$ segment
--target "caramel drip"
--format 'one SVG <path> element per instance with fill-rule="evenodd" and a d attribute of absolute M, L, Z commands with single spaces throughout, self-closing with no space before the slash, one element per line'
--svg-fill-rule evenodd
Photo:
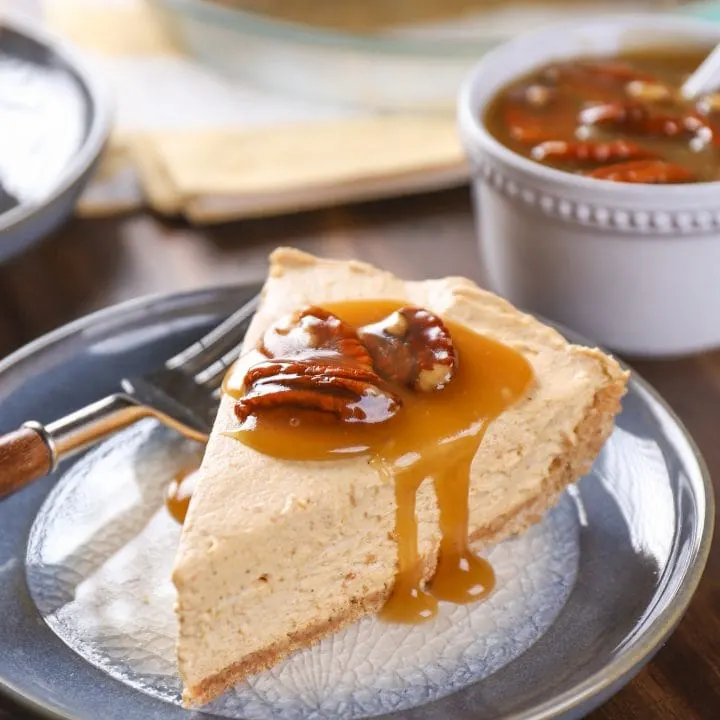
<path fill-rule="evenodd" d="M 469 510 L 467 503 L 457 502 L 456 497 L 469 495 L 470 467 L 484 434 L 480 432 L 469 442 L 463 443 L 464 447 L 458 449 L 458 456 L 454 463 L 435 476 L 435 486 L 440 512 L 441 542 L 438 565 L 429 587 L 432 594 L 438 599 L 460 604 L 471 602 L 487 596 L 495 585 L 494 572 L 488 561 L 475 555 L 468 546 Z"/>
<path fill-rule="evenodd" d="M 395 535 L 398 546 L 398 569 L 392 594 L 380 612 L 380 618 L 390 622 L 405 623 L 410 622 L 419 623 L 431 618 L 437 614 L 437 599 L 423 589 L 423 564 L 418 552 L 417 541 L 418 531 L 416 515 L 416 506 L 417 492 L 425 477 L 420 464 L 406 473 L 394 473 L 396 505 Z M 392 471 L 387 473 L 393 478 Z"/>
<path fill-rule="evenodd" d="M 435 614 L 438 599 L 462 605 L 488 595 L 494 586 L 494 573 L 489 563 L 472 552 L 468 544 L 470 468 L 484 433 L 484 424 L 477 423 L 462 435 L 435 449 L 435 455 L 428 453 L 407 472 L 395 474 L 397 511 L 396 524 L 399 558 L 398 576 L 392 594 L 379 616 L 387 621 L 412 623 L 422 622 Z M 415 512 L 416 493 L 425 477 L 432 477 L 438 504 L 441 537 L 437 568 L 425 593 L 422 589 L 424 570 L 417 548 L 418 533 Z"/>
<path fill-rule="evenodd" d="M 167 509 L 172 518 L 180 524 L 184 523 L 195 486 L 198 474 L 199 460 L 198 463 L 187 467 L 181 470 L 176 474 L 168 487 L 165 503 Z"/>
<path fill-rule="evenodd" d="M 347 425 L 319 413 L 285 408 L 252 415 L 233 436 L 248 446 L 273 457 L 295 460 L 335 459 L 355 455 L 369 455 L 372 467 L 395 483 L 396 511 L 395 536 L 398 547 L 398 570 L 393 590 L 380 616 L 392 622 L 424 622 L 437 612 L 437 599 L 463 604 L 486 596 L 495 584 L 491 565 L 471 551 L 468 538 L 469 526 L 470 469 L 485 432 L 493 420 L 527 393 L 533 379 L 532 367 L 519 352 L 446 319 L 458 357 L 457 376 L 440 392 L 417 392 L 401 387 L 394 388 L 403 401 L 402 411 L 385 423 Z M 441 538 L 436 572 L 427 589 L 423 587 L 429 570 L 419 553 L 416 508 L 418 488 L 429 477 L 434 485 L 440 516 Z M 378 321 L 400 307 L 398 302 L 365 301 L 323 305 L 355 328 Z M 234 397 L 242 397 L 244 372 L 264 356 L 253 352 L 243 357 L 225 379 L 224 391 Z"/>

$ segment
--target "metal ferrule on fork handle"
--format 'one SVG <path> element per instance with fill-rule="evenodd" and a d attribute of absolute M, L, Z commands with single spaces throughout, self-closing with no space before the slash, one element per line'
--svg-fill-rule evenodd
<path fill-rule="evenodd" d="M 169 416 L 138 402 L 127 394 L 120 393 L 106 397 L 56 421 L 44 425 L 35 421 L 27 421 L 19 429 L 0 438 L 0 498 L 20 489 L 33 480 L 52 471 L 61 460 L 71 457 L 110 435 L 146 417 L 154 417 L 166 425 L 199 442 L 206 442 L 207 436 L 180 423 Z"/>

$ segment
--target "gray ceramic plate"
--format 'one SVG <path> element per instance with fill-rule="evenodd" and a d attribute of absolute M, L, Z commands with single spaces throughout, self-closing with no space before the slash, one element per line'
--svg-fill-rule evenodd
<path fill-rule="evenodd" d="M 581 717 L 629 680 L 661 645 L 683 613 L 698 582 L 709 549 L 713 512 L 710 482 L 693 442 L 657 394 L 635 375 L 615 432 L 590 474 L 528 535 L 492 550 L 500 580 L 494 599 L 420 631 L 403 629 L 403 638 L 392 634 L 392 652 L 387 652 L 387 626 L 379 633 L 372 617 L 267 674 L 231 693 L 206 711 L 215 717 L 357 718 L 375 715 L 413 720 Z M 171 591 L 167 589 L 168 538 L 176 537 L 162 506 L 163 475 L 181 455 L 195 451 L 147 421 L 0 504 L 0 688 L 46 717 L 122 720 L 129 717 L 174 719 L 194 716 L 176 705 L 178 685 L 172 665 Z M 0 364 L 0 431 L 8 431 L 30 417 L 45 422 L 116 389 L 119 376 L 151 370 L 240 305 L 251 289 L 226 288 L 136 301 L 93 315 L 39 340 Z"/>
<path fill-rule="evenodd" d="M 22 251 L 43 238 L 70 215 L 76 201 L 94 169 L 110 131 L 110 103 L 105 87 L 70 46 L 27 21 L 3 16 L 0 20 L 0 122 L 4 133 L 0 163 L 0 263 Z"/>

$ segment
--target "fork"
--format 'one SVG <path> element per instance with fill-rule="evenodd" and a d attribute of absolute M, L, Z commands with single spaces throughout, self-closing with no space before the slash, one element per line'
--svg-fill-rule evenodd
<path fill-rule="evenodd" d="M 61 460 L 71 457 L 103 439 L 143 418 L 153 417 L 192 440 L 206 442 L 218 408 L 222 381 L 229 367 L 239 356 L 245 334 L 259 302 L 257 295 L 200 340 L 166 361 L 162 369 L 137 377 L 123 378 L 120 383 L 123 391 L 108 396 L 62 418 L 45 425 L 35 421 L 24 422 L 18 429 L 0 437 L 0 498 L 20 489 L 36 479 L 52 472 Z"/>

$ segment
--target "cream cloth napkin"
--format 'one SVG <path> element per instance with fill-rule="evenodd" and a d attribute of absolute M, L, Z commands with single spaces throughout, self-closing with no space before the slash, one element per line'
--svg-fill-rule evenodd
<path fill-rule="evenodd" d="M 79 203 L 78 212 L 83 215 L 105 215 L 146 205 L 161 213 L 183 215 L 192 222 L 205 223 L 311 208 L 342 202 L 443 187 L 464 182 L 467 172 L 452 117 L 382 115 L 291 98 L 253 86 L 230 82 L 184 54 L 174 46 L 154 14 L 142 0 L 42 0 L 43 19 L 50 29 L 72 40 L 88 54 L 95 68 L 111 84 L 116 104 L 116 126 L 100 170 Z M 4 0 L 16 6 L 27 0 Z"/>

